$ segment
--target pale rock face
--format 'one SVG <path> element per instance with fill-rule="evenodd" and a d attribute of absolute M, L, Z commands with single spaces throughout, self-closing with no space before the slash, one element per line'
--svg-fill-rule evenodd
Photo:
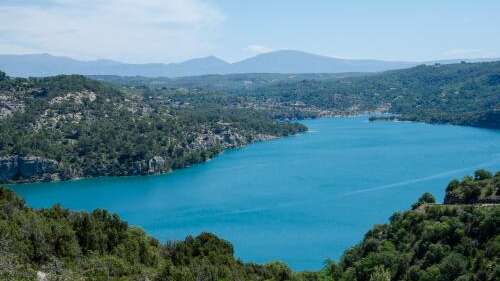
<path fill-rule="evenodd" d="M 0 160 L 0 180 L 8 180 L 16 176 L 19 169 L 18 161 L 18 157 L 16 156 L 10 156 L 6 157 L 1 157 Z"/>
<path fill-rule="evenodd" d="M 153 158 L 148 161 L 148 173 L 158 173 L 164 171 L 166 163 L 165 159 L 163 157 L 159 156 L 154 156 Z"/>
<path fill-rule="evenodd" d="M 12 179 L 15 177 L 24 178 L 41 177 L 45 175 L 51 174 L 56 172 L 58 165 L 57 161 L 40 157 L 28 156 L 24 157 L 20 157 L 16 155 L 12 156 L 0 157 L 0 180 L 7 181 Z"/>
<path fill-rule="evenodd" d="M 35 280 L 40 281 L 48 281 L 47 274 L 43 272 L 39 271 L 37 273 L 37 279 Z"/>
<path fill-rule="evenodd" d="M 131 168 L 130 173 L 135 175 L 140 174 L 156 174 L 168 171 L 170 168 L 168 161 L 163 157 L 159 156 L 155 156 L 148 160 L 143 160 L 133 163 L 133 167 Z"/>
<path fill-rule="evenodd" d="M 52 173 L 57 167 L 57 163 L 56 161 L 39 157 L 33 157 L 30 156 L 26 157 L 20 157 L 19 166 L 19 172 L 21 176 L 26 177 L 30 177 L 48 173 Z"/>
<path fill-rule="evenodd" d="M 72 102 L 76 104 L 82 104 L 85 99 L 90 100 L 88 101 L 93 102 L 95 101 L 97 96 L 94 92 L 86 90 L 82 90 L 84 91 L 76 92 L 70 92 L 63 96 L 60 96 L 56 97 L 49 101 L 50 106 L 51 105 L 58 104 L 65 102 Z"/>

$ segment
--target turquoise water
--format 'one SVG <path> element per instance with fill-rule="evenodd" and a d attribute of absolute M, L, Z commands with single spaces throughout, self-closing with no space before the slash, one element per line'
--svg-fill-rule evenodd
<path fill-rule="evenodd" d="M 302 135 L 256 144 L 240 149 L 228 151 L 209 162 L 161 176 L 106 178 L 15 186 L 14 189 L 34 207 L 48 207 L 55 203 L 77 210 L 91 210 L 95 208 L 105 208 L 118 213 L 131 224 L 143 227 L 148 233 L 161 240 L 183 239 L 186 235 L 209 231 L 233 242 L 237 256 L 245 261 L 266 262 L 274 260 L 286 261 L 295 270 L 319 269 L 326 258 L 337 259 L 343 251 L 362 239 L 363 235 L 373 224 L 384 223 L 393 212 L 406 209 L 425 191 L 432 192 L 441 201 L 445 186 L 450 179 L 472 173 L 477 168 L 500 170 L 500 131 L 464 127 L 415 123 L 375 122 L 370 124 L 364 116 L 358 118 L 324 119 L 304 121 L 311 131 Z"/>

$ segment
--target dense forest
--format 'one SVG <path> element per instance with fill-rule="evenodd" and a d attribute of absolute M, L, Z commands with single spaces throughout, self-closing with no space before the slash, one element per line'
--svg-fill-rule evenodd
<path fill-rule="evenodd" d="M 236 104 L 241 107 L 252 107 L 273 108 L 283 111 L 276 117 L 287 118 L 299 118 L 332 115 L 358 114 L 369 112 L 389 113 L 396 115 L 398 119 L 434 123 L 445 123 L 492 128 L 500 128 L 500 62 L 468 63 L 443 65 L 423 65 L 407 69 L 383 72 L 378 74 L 359 74 L 351 73 L 331 75 L 325 74 L 294 75 L 262 74 L 217 75 L 171 79 L 131 77 L 124 78 L 100 76 L 95 78 L 112 82 L 124 87 L 142 88 L 152 93 L 170 94 L 184 90 L 224 94 L 229 104 Z"/>
<path fill-rule="evenodd" d="M 184 240 L 161 243 L 145 234 L 140 228 L 130 226 L 116 215 L 103 210 L 96 210 L 90 213 L 69 211 L 57 205 L 47 209 L 31 209 L 10 190 L 0 187 L 0 279 L 17 281 L 34 280 L 36 275 L 43 276 L 49 280 L 67 280 L 196 281 L 237 280 L 300 281 L 331 281 L 335 280 L 352 281 L 386 281 L 393 280 L 426 281 L 481 280 L 488 281 L 499 280 L 500 273 L 500 205 L 468 203 L 436 205 L 433 195 L 426 193 L 412 205 L 412 210 L 393 214 L 387 224 L 377 225 L 367 232 L 362 242 L 347 250 L 338 262 L 326 261 L 324 268 L 317 272 L 294 272 L 280 261 L 262 265 L 243 262 L 235 258 L 232 244 L 208 233 L 203 233 L 195 237 L 188 237 Z M 482 195 L 492 188 L 497 194 L 500 189 L 500 171 L 494 175 L 485 171 L 477 171 L 473 177 L 466 177 L 461 182 L 454 180 L 448 185 L 447 194 L 455 192 L 458 184 L 462 189 L 479 189 Z"/>
<path fill-rule="evenodd" d="M 8 77 L 0 72 L 0 162 L 0 181 L 13 182 L 62 179 L 108 175 L 126 175 L 160 173 L 183 167 L 209 159 L 226 148 L 241 146 L 256 141 L 295 134 L 307 130 L 302 124 L 277 121 L 268 112 L 247 108 L 228 108 L 214 102 L 204 103 L 172 102 L 166 99 L 155 99 L 129 91 L 125 92 L 104 83 L 79 76 L 62 76 L 25 79 Z"/>

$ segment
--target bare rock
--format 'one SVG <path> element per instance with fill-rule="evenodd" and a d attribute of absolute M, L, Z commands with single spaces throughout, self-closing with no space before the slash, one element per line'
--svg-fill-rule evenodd
<path fill-rule="evenodd" d="M 8 156 L 6 157 L 0 157 L 0 180 L 5 181 L 9 180 L 16 176 L 18 174 L 19 168 L 18 161 L 18 157 L 16 156 Z"/>
<path fill-rule="evenodd" d="M 16 155 L 12 156 L 0 157 L 0 180 L 3 181 L 20 180 L 36 178 L 37 179 L 49 178 L 53 178 L 55 173 L 57 173 L 58 163 L 57 161 L 40 157 L 30 156 L 22 157 Z"/>
<path fill-rule="evenodd" d="M 20 157 L 19 166 L 19 173 L 21 177 L 34 177 L 46 174 L 50 174 L 55 172 L 57 168 L 58 163 L 57 161 L 40 157 L 35 157 L 30 156 L 26 157 Z"/>
<path fill-rule="evenodd" d="M 149 160 L 148 163 L 148 173 L 159 173 L 165 171 L 167 168 L 168 170 L 168 164 L 166 160 L 163 157 L 159 156 L 155 156 Z"/>
<path fill-rule="evenodd" d="M 148 160 L 142 160 L 134 162 L 130 170 L 129 169 L 129 174 L 135 175 L 156 174 L 168 171 L 170 170 L 170 162 L 161 156 L 155 156 Z"/>
<path fill-rule="evenodd" d="M 37 279 L 35 280 L 40 281 L 48 281 L 47 274 L 43 272 L 39 271 L 37 271 Z"/>

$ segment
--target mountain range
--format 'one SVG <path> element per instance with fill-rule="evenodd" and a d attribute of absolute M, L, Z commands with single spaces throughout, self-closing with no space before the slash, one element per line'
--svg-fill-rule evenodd
<path fill-rule="evenodd" d="M 411 67 L 420 64 L 443 63 L 455 63 L 462 60 L 431 61 L 423 62 L 345 59 L 324 56 L 291 50 L 282 50 L 261 54 L 232 64 L 214 56 L 193 59 L 178 63 L 156 63 L 136 64 L 124 63 L 111 60 L 101 60 L 83 61 L 70 58 L 45 54 L 11 55 L 0 55 L 0 70 L 5 71 L 8 75 L 16 77 L 30 77 L 51 76 L 61 74 L 106 75 L 133 76 L 158 77 L 176 77 L 212 74 L 251 73 L 332 73 L 355 72 L 377 72 Z M 470 62 L 485 61 L 491 61 L 496 59 L 475 59 L 466 61 Z"/>

